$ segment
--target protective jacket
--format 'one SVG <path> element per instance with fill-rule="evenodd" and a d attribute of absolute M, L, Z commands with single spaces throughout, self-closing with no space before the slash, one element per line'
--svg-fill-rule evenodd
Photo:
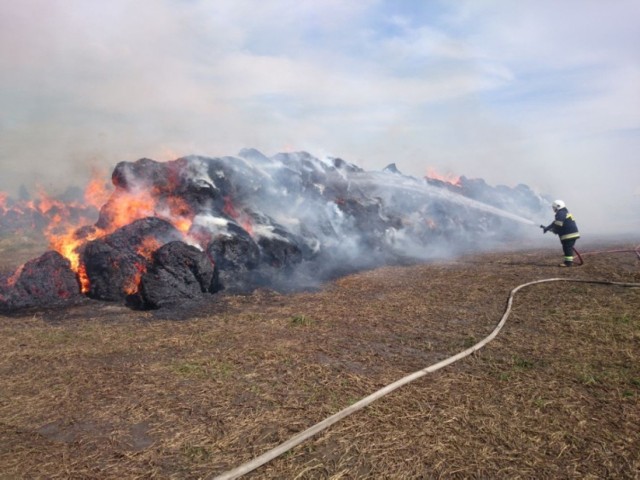
<path fill-rule="evenodd" d="M 569 213 L 566 207 L 557 210 L 555 214 L 555 221 L 545 228 L 545 231 L 551 230 L 555 234 L 559 235 L 561 241 L 572 239 L 576 239 L 580 237 L 577 225 L 571 213 Z"/>

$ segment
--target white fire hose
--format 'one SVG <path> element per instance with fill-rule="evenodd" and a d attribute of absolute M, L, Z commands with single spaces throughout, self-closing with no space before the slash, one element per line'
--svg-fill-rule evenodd
<path fill-rule="evenodd" d="M 514 294 L 526 286 L 549 282 L 574 282 L 613 285 L 625 287 L 640 287 L 640 283 L 629 283 L 598 280 L 573 279 L 569 278 L 550 278 L 524 283 L 511 290 L 507 303 L 506 309 L 500 321 L 491 333 L 482 340 L 469 348 L 455 355 L 406 376 L 384 387 L 302 432 L 297 434 L 285 442 L 248 462 L 215 477 L 214 480 L 228 480 L 235 479 L 252 471 L 279 456 L 342 419 L 365 407 L 402 386 L 420 378 L 426 374 L 434 372 L 459 360 L 466 357 L 483 347 L 495 338 L 504 325 L 511 311 Z"/>

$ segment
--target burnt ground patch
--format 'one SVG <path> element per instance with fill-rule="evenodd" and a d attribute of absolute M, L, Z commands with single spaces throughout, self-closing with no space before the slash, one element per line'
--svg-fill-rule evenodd
<path fill-rule="evenodd" d="M 36 310 L 22 316 L 0 317 L 0 472 L 7 478 L 205 478 L 239 465 L 391 382 L 464 349 L 490 333 L 502 314 L 509 291 L 519 284 L 551 276 L 640 282 L 640 260 L 633 254 L 604 254 L 585 258 L 584 267 L 558 270 L 558 248 L 548 250 L 506 251 L 429 264 L 376 269 L 340 278 L 316 291 L 284 295 L 263 288 L 249 295 L 222 295 L 162 313 L 130 310 L 122 305 L 87 300 L 62 311 Z M 251 474 L 247 478 L 472 478 L 637 478 L 640 462 L 640 289 L 555 282 L 531 287 L 516 295 L 513 312 L 501 334 L 483 350 L 447 368 L 404 387 L 341 422 Z"/>

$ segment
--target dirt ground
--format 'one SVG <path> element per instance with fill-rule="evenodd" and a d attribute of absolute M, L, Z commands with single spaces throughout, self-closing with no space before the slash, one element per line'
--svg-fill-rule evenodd
<path fill-rule="evenodd" d="M 640 282 L 640 260 L 634 252 L 585 255 L 585 266 L 560 270 L 560 247 L 551 248 L 481 254 L 428 264 L 382 268 L 341 278 L 313 292 L 282 295 L 264 289 L 248 296 L 215 296 L 212 300 L 173 312 L 139 312 L 117 305 L 87 300 L 65 310 L 33 311 L 0 318 L 0 479 L 183 479 L 212 478 L 251 459 L 395 380 L 470 347 L 490 333 L 501 318 L 510 290 L 524 282 L 551 277 Z M 528 287 L 516 295 L 511 316 L 496 339 L 471 356 L 401 388 L 249 474 L 245 478 L 280 479 L 510 478 L 640 478 L 640 289 L 585 283 L 555 282 Z M 583 244 L 583 251 L 635 248 L 635 244 Z M 19 253 L 3 251 L 4 267 L 21 258 Z"/>

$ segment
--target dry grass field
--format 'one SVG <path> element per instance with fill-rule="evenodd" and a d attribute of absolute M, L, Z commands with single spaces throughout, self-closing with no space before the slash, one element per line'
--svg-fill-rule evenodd
<path fill-rule="evenodd" d="M 185 306 L 178 311 L 139 312 L 117 305 L 87 300 L 63 310 L 35 311 L 0 317 L 0 479 L 209 479 L 260 454 L 389 383 L 469 347 L 491 332 L 501 317 L 510 289 L 529 281 L 553 276 L 640 283 L 640 260 L 633 252 L 585 256 L 586 265 L 571 269 L 556 268 L 562 252 L 556 243 L 550 249 L 489 253 L 429 264 L 381 268 L 341 278 L 317 291 L 284 295 L 265 290 L 244 296 L 218 295 L 208 302 Z M 246 476 L 263 479 L 533 478 L 640 478 L 640 289 L 594 284 L 557 282 L 532 286 L 516 294 L 512 313 L 498 338 L 473 355 L 399 389 Z M 3 250 L 1 268 L 28 259 Z M 635 245 L 589 245 L 585 242 L 582 249 L 631 248 Z"/>

